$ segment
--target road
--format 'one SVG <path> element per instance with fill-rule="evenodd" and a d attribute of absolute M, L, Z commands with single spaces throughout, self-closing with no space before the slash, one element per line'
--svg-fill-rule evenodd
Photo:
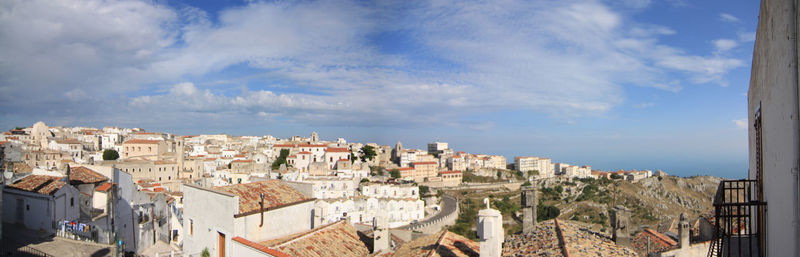
<path fill-rule="evenodd" d="M 446 216 L 456 211 L 457 209 L 457 201 L 454 197 L 447 195 L 443 195 L 442 200 L 442 206 L 441 204 L 442 209 L 437 214 L 427 218 L 424 220 L 414 224 L 404 225 L 406 226 L 399 227 L 399 229 L 410 229 L 411 227 L 415 227 L 423 225 L 427 225 L 427 224 Z"/>

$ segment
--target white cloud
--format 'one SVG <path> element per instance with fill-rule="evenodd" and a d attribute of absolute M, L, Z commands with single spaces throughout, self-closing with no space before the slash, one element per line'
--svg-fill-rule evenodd
<path fill-rule="evenodd" d="M 720 13 L 720 18 L 722 21 L 729 22 L 736 22 L 740 20 L 736 17 L 730 14 L 726 13 Z"/>
<path fill-rule="evenodd" d="M 600 114 L 623 103 L 625 85 L 641 85 L 678 93 L 687 84 L 673 77 L 676 73 L 691 83 L 725 83 L 724 74 L 743 65 L 741 60 L 710 55 L 693 55 L 659 42 L 659 37 L 677 33 L 668 27 L 636 23 L 603 3 L 591 0 L 544 2 L 521 1 L 485 2 L 458 1 L 357 3 L 348 1 L 280 2 L 255 2 L 220 12 L 215 23 L 201 10 L 189 7 L 175 9 L 147 1 L 97 1 L 69 2 L 42 1 L 4 1 L 0 7 L 0 59 L 16 61 L 0 63 L 0 107 L 14 106 L 69 105 L 96 112 L 100 104 L 116 107 L 118 116 L 151 114 L 142 110 L 159 111 L 164 122 L 175 122 L 175 117 L 201 118 L 234 117 L 282 118 L 303 123 L 386 125 L 413 122 L 420 124 L 456 124 L 464 114 L 520 109 L 567 117 Z M 406 53 L 385 53 L 373 40 L 374 35 L 402 32 L 422 58 Z M 247 68 L 250 72 L 234 78 L 208 79 L 222 70 Z M 649 5 L 649 0 L 628 1 L 633 8 Z M 493 127 L 493 123 L 467 124 L 475 128 Z"/>
<path fill-rule="evenodd" d="M 751 42 L 755 41 L 756 33 L 751 31 L 752 32 L 737 32 L 738 40 L 742 42 Z"/>
<path fill-rule="evenodd" d="M 728 39 L 717 39 L 719 40 L 714 40 L 713 43 L 715 47 L 718 52 L 724 52 L 734 48 L 739 44 L 734 40 Z"/>
<path fill-rule="evenodd" d="M 641 109 L 653 107 L 657 104 L 653 102 L 641 102 L 643 103 L 639 103 L 632 106 L 635 108 Z"/>
<path fill-rule="evenodd" d="M 748 126 L 748 121 L 745 117 L 744 119 L 739 119 L 731 121 L 736 125 L 737 128 L 743 129 L 746 129 Z"/>

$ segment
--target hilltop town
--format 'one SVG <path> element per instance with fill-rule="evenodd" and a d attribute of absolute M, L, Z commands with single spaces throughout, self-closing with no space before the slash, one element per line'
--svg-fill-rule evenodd
<path fill-rule="evenodd" d="M 333 256 L 363 256 L 372 255 L 417 256 L 448 249 L 456 256 L 485 256 L 488 248 L 502 256 L 549 255 L 566 252 L 623 256 L 674 251 L 701 246 L 711 240 L 711 199 L 720 180 L 712 177 L 677 178 L 660 171 L 641 170 L 605 172 L 582 166 L 559 163 L 543 157 L 517 157 L 509 164 L 504 156 L 456 151 L 445 142 L 430 142 L 425 150 L 404 148 L 400 141 L 394 146 L 321 139 L 317 133 L 283 139 L 271 136 L 179 135 L 128 128 L 49 127 L 41 121 L 31 126 L 13 129 L 0 135 L 3 168 L 7 174 L 3 191 L 3 211 L 4 233 L 17 230 L 33 234 L 91 243 L 98 247 L 115 246 L 113 250 L 143 256 L 178 254 L 185 256 Z M 690 233 L 679 229 L 681 223 L 691 222 L 691 243 L 680 241 Z M 586 242 L 603 247 L 585 249 Z"/>

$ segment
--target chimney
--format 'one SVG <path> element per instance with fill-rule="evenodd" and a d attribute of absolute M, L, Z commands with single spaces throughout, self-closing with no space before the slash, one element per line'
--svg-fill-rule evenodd
<path fill-rule="evenodd" d="M 678 234 L 680 239 L 679 246 L 682 249 L 688 248 L 690 245 L 690 236 L 691 232 L 689 227 L 688 218 L 686 213 L 681 213 L 680 216 L 679 226 L 679 230 Z"/>
<path fill-rule="evenodd" d="M 522 217 L 523 225 L 523 233 L 529 233 L 533 231 L 537 223 L 536 218 L 537 213 L 536 212 L 537 205 L 536 190 L 536 186 L 523 186 L 521 194 Z"/>
<path fill-rule="evenodd" d="M 373 218 L 373 253 L 377 253 L 383 250 L 386 250 L 390 248 L 390 235 L 388 225 L 388 221 L 382 213 L 380 213 Z"/>
<path fill-rule="evenodd" d="M 265 195 L 266 194 L 262 193 L 260 195 L 260 223 L 259 227 L 263 227 L 264 221 L 264 201 Z"/>
<path fill-rule="evenodd" d="M 504 240 L 504 234 L 502 226 L 502 214 L 497 210 L 490 208 L 490 202 L 488 198 L 484 198 L 484 202 L 487 208 L 479 211 L 477 225 L 477 233 L 479 238 L 480 250 L 480 257 L 500 257 L 502 252 L 502 244 Z"/>
<path fill-rule="evenodd" d="M 630 226 L 630 210 L 625 207 L 621 205 L 617 205 L 611 212 L 611 217 L 613 232 L 612 238 L 614 242 L 618 245 L 631 246 L 631 241 L 629 228 Z"/>

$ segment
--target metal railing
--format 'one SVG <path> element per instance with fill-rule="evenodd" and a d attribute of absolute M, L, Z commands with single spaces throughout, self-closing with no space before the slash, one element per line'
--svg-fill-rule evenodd
<path fill-rule="evenodd" d="M 763 238 L 766 228 L 764 221 L 767 203 L 760 200 L 760 189 L 757 180 L 743 180 L 724 180 L 720 182 L 713 204 L 715 209 L 715 229 L 712 242 L 709 248 L 708 256 L 764 256 L 764 245 Z"/>

